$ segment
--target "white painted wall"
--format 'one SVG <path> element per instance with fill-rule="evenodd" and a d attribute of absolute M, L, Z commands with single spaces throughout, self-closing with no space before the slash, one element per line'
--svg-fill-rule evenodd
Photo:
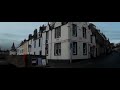
<path fill-rule="evenodd" d="M 49 38 L 48 43 L 49 47 L 48 50 L 49 48 L 48 53 L 49 51 L 47 58 L 47 59 L 51 59 L 55 60 L 58 59 L 56 60 L 66 59 L 70 59 L 69 52 L 69 48 L 68 33 L 68 24 L 67 24 L 63 26 L 61 26 L 61 37 L 57 39 L 55 39 L 55 30 L 54 28 L 51 32 L 47 26 L 46 31 L 49 31 Z M 54 53 L 54 44 L 59 42 L 60 42 L 61 42 L 61 48 L 62 46 L 61 51 L 61 56 L 55 56 Z M 42 33 L 43 38 L 42 36 L 43 39 L 42 46 L 42 55 L 45 55 L 45 47 L 46 33 L 44 33 L 46 32 Z M 57 22 L 55 25 L 55 27 L 57 27 L 61 25 L 61 22 Z"/>
<path fill-rule="evenodd" d="M 30 40 L 29 43 L 31 46 L 32 46 L 30 54 L 33 55 L 34 55 L 34 51 L 35 53 L 35 55 L 39 55 L 39 54 L 42 49 L 42 45 L 41 47 L 42 43 L 42 39 L 40 38 L 41 41 L 40 46 L 39 48 L 39 38 L 38 38 L 35 40 L 32 39 L 32 44 Z M 36 40 L 36 48 L 34 48 L 34 43 Z M 28 53 L 29 53 L 29 52 L 28 51 Z"/>
<path fill-rule="evenodd" d="M 17 52 L 15 51 L 10 51 L 9 55 L 17 55 Z"/>
<path fill-rule="evenodd" d="M 39 55 L 40 50 L 42 50 L 42 55 L 45 55 L 45 45 L 46 37 L 46 33 L 45 31 L 50 31 L 49 32 L 49 36 L 48 43 L 49 47 L 47 59 L 60 60 L 69 60 L 70 58 L 75 59 L 88 59 L 89 57 L 89 53 L 90 49 L 89 45 L 95 45 L 96 47 L 95 41 L 95 37 L 93 37 L 93 43 L 91 43 L 90 36 L 91 34 L 92 36 L 92 32 L 89 30 L 87 24 L 89 23 L 83 22 L 70 22 L 67 24 L 62 26 L 61 25 L 61 22 L 57 22 L 55 23 L 55 27 L 56 27 L 61 26 L 61 36 L 60 38 L 56 39 L 55 38 L 55 29 L 51 30 L 53 31 L 49 30 L 49 26 L 48 25 L 46 29 L 42 34 L 41 43 L 40 48 L 39 45 L 39 35 L 37 40 L 35 40 L 36 42 L 36 48 L 34 48 L 34 40 L 32 38 L 32 44 L 30 39 L 29 44 L 32 46 L 30 54 L 33 55 L 34 55 L 34 51 L 36 54 L 37 55 Z M 61 42 L 61 56 L 54 56 L 54 44 L 59 42 L 60 42 Z M 77 55 L 70 54 L 70 39 L 72 43 L 73 42 L 76 41 L 77 43 Z M 77 37 L 70 36 L 72 35 L 71 28 L 72 30 L 72 24 L 77 24 Z M 83 43 L 87 43 L 87 55 L 83 55 Z M 86 27 L 87 31 L 86 30 L 87 36 L 86 40 L 84 37 L 83 39 L 83 33 L 82 26 Z M 28 53 L 29 55 L 29 52 Z"/>
<path fill-rule="evenodd" d="M 28 41 L 28 45 L 31 45 L 31 51 L 29 53 L 29 49 L 27 53 L 32 55 L 32 49 L 33 45 L 32 47 L 33 39 L 32 39 Z"/>
<path fill-rule="evenodd" d="M 70 38 L 72 42 L 76 41 L 77 43 L 77 55 L 72 55 L 72 59 L 85 59 L 89 58 L 89 49 L 88 44 L 93 45 L 94 45 L 95 41 L 94 42 L 95 38 L 93 38 L 93 43 L 91 43 L 90 36 L 91 34 L 92 36 L 92 32 L 89 30 L 87 24 L 89 23 L 83 22 L 70 22 L 67 24 L 62 26 L 61 25 L 61 22 L 57 22 L 55 23 L 55 27 L 56 27 L 61 26 L 61 36 L 60 38 L 56 39 L 55 38 L 55 29 L 52 30 L 52 34 L 51 36 L 51 31 L 49 31 L 49 42 L 48 40 L 49 46 L 49 53 L 47 57 L 47 59 L 58 59 L 56 60 L 63 59 L 61 60 L 67 59 L 69 60 L 71 55 L 70 54 Z M 62 42 L 61 45 L 61 56 L 54 56 L 54 43 L 58 43 L 56 42 Z M 72 24 L 77 24 L 78 28 L 77 29 L 77 37 L 69 36 L 72 34 L 70 30 L 72 29 Z M 41 35 L 43 36 L 42 49 L 42 55 L 45 55 L 45 44 L 46 34 L 45 32 Z M 83 37 L 83 33 L 82 26 L 86 27 L 87 29 L 86 34 L 87 32 L 87 37 L 85 40 Z M 87 43 L 87 55 L 83 55 L 83 43 Z M 47 31 L 50 29 L 47 27 L 46 31 Z M 52 40 L 51 38 L 52 35 Z"/>
<path fill-rule="evenodd" d="M 17 55 L 23 55 L 23 50 L 24 50 L 21 46 L 17 48 Z"/>
<path fill-rule="evenodd" d="M 55 56 L 54 53 L 54 43 L 56 42 L 52 43 L 52 45 L 52 49 L 50 48 L 51 46 L 50 47 L 51 44 L 49 44 L 49 55 L 48 54 L 47 59 L 55 59 L 59 60 L 64 59 L 62 60 L 66 59 L 64 60 L 69 59 L 70 59 L 69 52 L 69 42 L 67 41 L 63 43 L 61 43 L 61 56 Z"/>
<path fill-rule="evenodd" d="M 41 42 L 42 46 L 41 44 L 42 48 L 42 55 L 45 55 L 45 46 L 46 34 L 44 31 L 42 34 L 42 44 Z"/>
<path fill-rule="evenodd" d="M 86 22 L 69 22 L 69 27 L 70 25 L 69 30 L 69 35 L 71 35 L 71 42 L 77 42 L 77 55 L 72 55 L 72 59 L 88 59 L 89 57 L 89 53 L 90 49 L 89 44 L 91 45 L 92 44 L 90 39 L 90 35 L 92 35 L 92 33 L 88 28 L 88 26 Z M 77 37 L 72 36 L 72 30 L 71 32 L 72 28 L 72 24 L 76 24 L 77 26 Z M 87 43 L 87 55 L 83 55 L 83 43 Z M 87 34 L 86 38 L 83 38 L 83 32 L 82 28 L 83 26 L 86 27 L 87 31 L 86 29 L 86 34 Z"/>

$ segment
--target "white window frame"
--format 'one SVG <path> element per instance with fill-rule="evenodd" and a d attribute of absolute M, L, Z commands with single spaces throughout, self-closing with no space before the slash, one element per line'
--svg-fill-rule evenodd
<path fill-rule="evenodd" d="M 55 38 L 60 38 L 61 36 L 61 26 L 57 27 L 55 29 Z"/>
<path fill-rule="evenodd" d="M 41 45 L 41 39 L 39 39 L 39 48 Z"/>
<path fill-rule="evenodd" d="M 83 33 L 83 38 L 87 38 L 87 34 L 86 31 L 87 31 L 86 27 L 82 27 Z"/>
<path fill-rule="evenodd" d="M 87 43 L 83 43 L 83 55 L 87 55 Z M 84 46 L 85 44 L 85 48 Z"/>
<path fill-rule="evenodd" d="M 77 25 L 76 24 L 72 24 L 72 36 L 77 37 Z"/>
<path fill-rule="evenodd" d="M 55 43 L 54 46 L 54 55 L 57 56 L 61 56 L 61 43 Z"/>
<path fill-rule="evenodd" d="M 73 42 L 72 47 L 74 48 L 72 49 L 73 55 L 77 55 L 77 42 Z M 75 51 L 75 52 L 74 53 L 74 51 Z"/>

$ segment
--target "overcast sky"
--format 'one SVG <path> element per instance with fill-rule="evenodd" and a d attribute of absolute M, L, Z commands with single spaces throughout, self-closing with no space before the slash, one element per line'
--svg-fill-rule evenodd
<path fill-rule="evenodd" d="M 37 27 L 37 30 L 40 26 L 41 25 L 46 24 L 46 22 L 0 22 L 0 47 L 3 48 L 8 48 L 9 49 L 14 41 L 16 47 L 20 42 L 26 38 L 27 39 L 29 34 L 33 34 L 33 32 Z"/>
<path fill-rule="evenodd" d="M 38 29 L 40 25 L 46 24 L 46 22 L 0 22 L 0 47 L 3 48 L 10 48 L 13 42 L 14 42 L 16 46 L 20 43 L 20 41 L 24 40 L 25 38 L 27 39 L 29 34 L 33 34 L 34 29 L 38 28 L 36 29 Z M 120 42 L 120 23 L 118 22 L 93 22 L 97 27 L 98 28 L 110 39 L 110 41 L 115 43 Z"/>
<path fill-rule="evenodd" d="M 109 39 L 111 43 L 119 43 L 120 41 L 120 22 L 93 22 L 97 27 L 98 28 L 102 31 L 100 32 L 103 32 Z"/>

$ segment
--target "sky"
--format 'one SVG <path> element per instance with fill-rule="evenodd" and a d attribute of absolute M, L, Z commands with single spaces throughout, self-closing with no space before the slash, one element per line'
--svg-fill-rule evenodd
<path fill-rule="evenodd" d="M 14 41 L 15 46 L 17 47 L 20 42 L 25 39 L 28 39 L 28 35 L 30 34 L 34 34 L 33 33 L 34 30 L 39 28 L 41 25 L 46 24 L 46 22 L 0 22 L 0 48 L 10 49 Z"/>
<path fill-rule="evenodd" d="M 107 37 L 108 39 L 109 37 L 110 42 L 113 43 L 120 43 L 120 22 L 91 22 L 93 23 L 98 27 L 96 28 L 100 29 L 100 31 L 104 33 Z"/>
<path fill-rule="evenodd" d="M 48 23 L 46 22 L 0 22 L 0 46 L 1 48 L 10 49 L 12 45 L 13 41 L 15 44 L 15 46 L 19 46 L 18 45 L 22 40 L 27 39 L 29 34 L 33 34 L 33 32 L 34 30 L 39 28 L 42 25 Z M 101 32 L 103 32 L 106 36 L 107 37 L 109 38 L 110 42 L 115 43 L 116 43 L 120 42 L 120 22 L 91 22 L 94 23 L 97 27 L 97 28 L 101 30 Z"/>

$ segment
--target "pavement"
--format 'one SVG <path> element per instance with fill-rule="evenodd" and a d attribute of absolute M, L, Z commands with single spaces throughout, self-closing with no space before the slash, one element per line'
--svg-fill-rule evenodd
<path fill-rule="evenodd" d="M 47 68 L 120 68 L 120 52 L 112 52 L 111 54 L 104 56 L 98 57 L 94 59 L 90 59 L 77 62 L 66 64 L 68 63 L 61 63 L 55 64 L 51 64 L 50 67 Z"/>

